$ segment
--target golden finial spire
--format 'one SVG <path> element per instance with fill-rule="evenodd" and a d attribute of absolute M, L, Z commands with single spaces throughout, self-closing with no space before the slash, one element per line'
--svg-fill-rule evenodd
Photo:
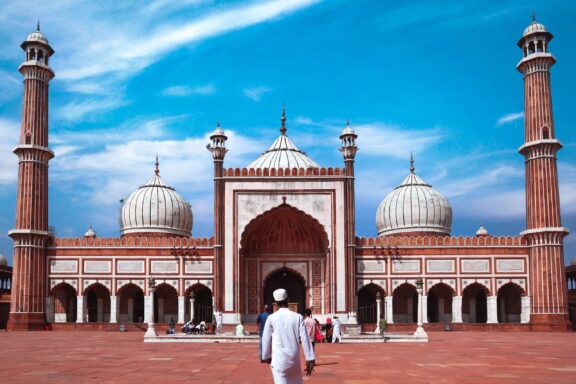
<path fill-rule="evenodd" d="M 410 169 L 411 174 L 414 174 L 415 169 L 414 165 L 414 161 L 413 154 L 411 151 L 410 164 L 411 164 Z"/>
<path fill-rule="evenodd" d="M 285 134 L 287 130 L 285 125 L 286 121 L 285 105 L 283 104 L 281 122 L 281 127 L 280 131 L 283 136 Z"/>
<path fill-rule="evenodd" d="M 159 165 L 158 154 L 156 154 L 155 169 L 155 174 L 158 175 L 159 175 Z"/>
<path fill-rule="evenodd" d="M 40 32 L 40 23 L 38 19 L 37 24 L 37 26 L 36 31 L 39 32 Z"/>
<path fill-rule="evenodd" d="M 532 21 L 533 23 L 536 22 L 536 13 L 534 9 L 532 12 Z"/>

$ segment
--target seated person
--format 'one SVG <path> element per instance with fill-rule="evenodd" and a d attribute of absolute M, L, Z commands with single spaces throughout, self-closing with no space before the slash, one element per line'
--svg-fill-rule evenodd
<path fill-rule="evenodd" d="M 243 325 L 243 321 L 240 321 L 236 327 L 236 336 L 245 336 L 244 326 Z"/>

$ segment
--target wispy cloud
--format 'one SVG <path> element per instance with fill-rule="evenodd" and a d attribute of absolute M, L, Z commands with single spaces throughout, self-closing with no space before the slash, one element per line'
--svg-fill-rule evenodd
<path fill-rule="evenodd" d="M 200 95 L 204 96 L 208 95 L 212 95 L 216 93 L 216 89 L 212 83 L 201 86 L 194 87 L 182 85 L 184 86 L 172 86 L 167 88 L 162 91 L 162 95 L 166 96 L 183 97 L 193 95 Z"/>
<path fill-rule="evenodd" d="M 506 165 L 487 170 L 472 176 L 459 179 L 444 185 L 441 187 L 442 191 L 446 196 L 451 197 L 466 195 L 472 192 L 489 189 L 495 185 L 504 185 L 508 183 L 510 178 L 519 178 L 524 176 L 524 172 L 522 169 L 513 167 Z"/>
<path fill-rule="evenodd" d="M 503 116 L 498 119 L 496 123 L 497 126 L 501 126 L 524 118 L 524 112 L 519 112 L 517 113 L 510 113 Z"/>
<path fill-rule="evenodd" d="M 72 101 L 56 109 L 55 116 L 58 119 L 64 120 L 72 122 L 77 122 L 83 120 L 92 120 L 95 115 L 117 109 L 128 104 L 128 102 L 117 97 L 103 97 L 101 98 L 84 100 L 80 101 Z"/>
<path fill-rule="evenodd" d="M 256 102 L 260 102 L 262 99 L 263 95 L 271 91 L 272 90 L 268 87 L 264 86 L 260 86 L 256 87 L 242 89 L 245 96 L 252 100 Z"/>

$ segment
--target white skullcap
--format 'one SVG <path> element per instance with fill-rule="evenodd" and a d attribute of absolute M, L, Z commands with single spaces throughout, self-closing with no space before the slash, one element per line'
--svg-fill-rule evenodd
<path fill-rule="evenodd" d="M 281 288 L 274 291 L 273 294 L 274 300 L 277 302 L 284 301 L 288 299 L 287 291 L 286 290 Z"/>

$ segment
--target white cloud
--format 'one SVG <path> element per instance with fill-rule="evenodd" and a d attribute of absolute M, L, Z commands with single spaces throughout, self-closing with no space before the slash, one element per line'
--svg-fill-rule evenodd
<path fill-rule="evenodd" d="M 266 93 L 270 92 L 271 90 L 270 88 L 263 86 L 257 86 L 259 87 L 245 88 L 243 91 L 244 95 L 250 99 L 256 102 L 260 102 L 262 100 L 262 96 Z"/>
<path fill-rule="evenodd" d="M 20 124 L 16 121 L 0 118 L 0 185 L 7 185 L 12 184 L 17 180 L 18 160 L 17 156 L 12 153 L 13 148 L 18 144 L 19 133 L 20 129 Z"/>
<path fill-rule="evenodd" d="M 172 86 L 165 89 L 161 92 L 163 96 L 168 96 L 183 97 L 193 95 L 200 95 L 204 96 L 208 95 L 212 95 L 216 93 L 216 89 L 212 83 L 201 86 L 194 87 L 188 86 Z"/>
<path fill-rule="evenodd" d="M 418 130 L 404 129 L 396 125 L 380 123 L 353 125 L 352 127 L 358 135 L 358 145 L 361 149 L 362 153 L 379 156 L 389 156 L 401 159 L 408 159 L 410 152 L 419 153 L 438 143 L 442 138 L 441 128 L 434 128 L 422 130 Z"/>
<path fill-rule="evenodd" d="M 503 116 L 498 119 L 496 123 L 497 126 L 501 126 L 515 121 L 524 118 L 524 112 L 520 112 L 516 113 L 510 113 Z"/>
<path fill-rule="evenodd" d="M 79 101 L 72 101 L 55 110 L 55 117 L 62 120 L 75 122 L 92 119 L 95 115 L 117 109 L 128 104 L 128 102 L 116 97 L 105 97 Z"/>
<path fill-rule="evenodd" d="M 468 196 L 455 202 L 454 206 L 456 214 L 460 217 L 472 217 L 486 219 L 517 219 L 525 217 L 525 191 L 521 188 L 512 190 L 488 193 L 478 196 Z"/>
<path fill-rule="evenodd" d="M 469 194 L 471 192 L 477 192 L 493 186 L 507 184 L 511 178 L 518 178 L 524 176 L 524 171 L 521 169 L 505 165 L 494 168 L 492 168 L 472 176 L 459 179 L 439 187 L 447 197 L 455 197 Z"/>

